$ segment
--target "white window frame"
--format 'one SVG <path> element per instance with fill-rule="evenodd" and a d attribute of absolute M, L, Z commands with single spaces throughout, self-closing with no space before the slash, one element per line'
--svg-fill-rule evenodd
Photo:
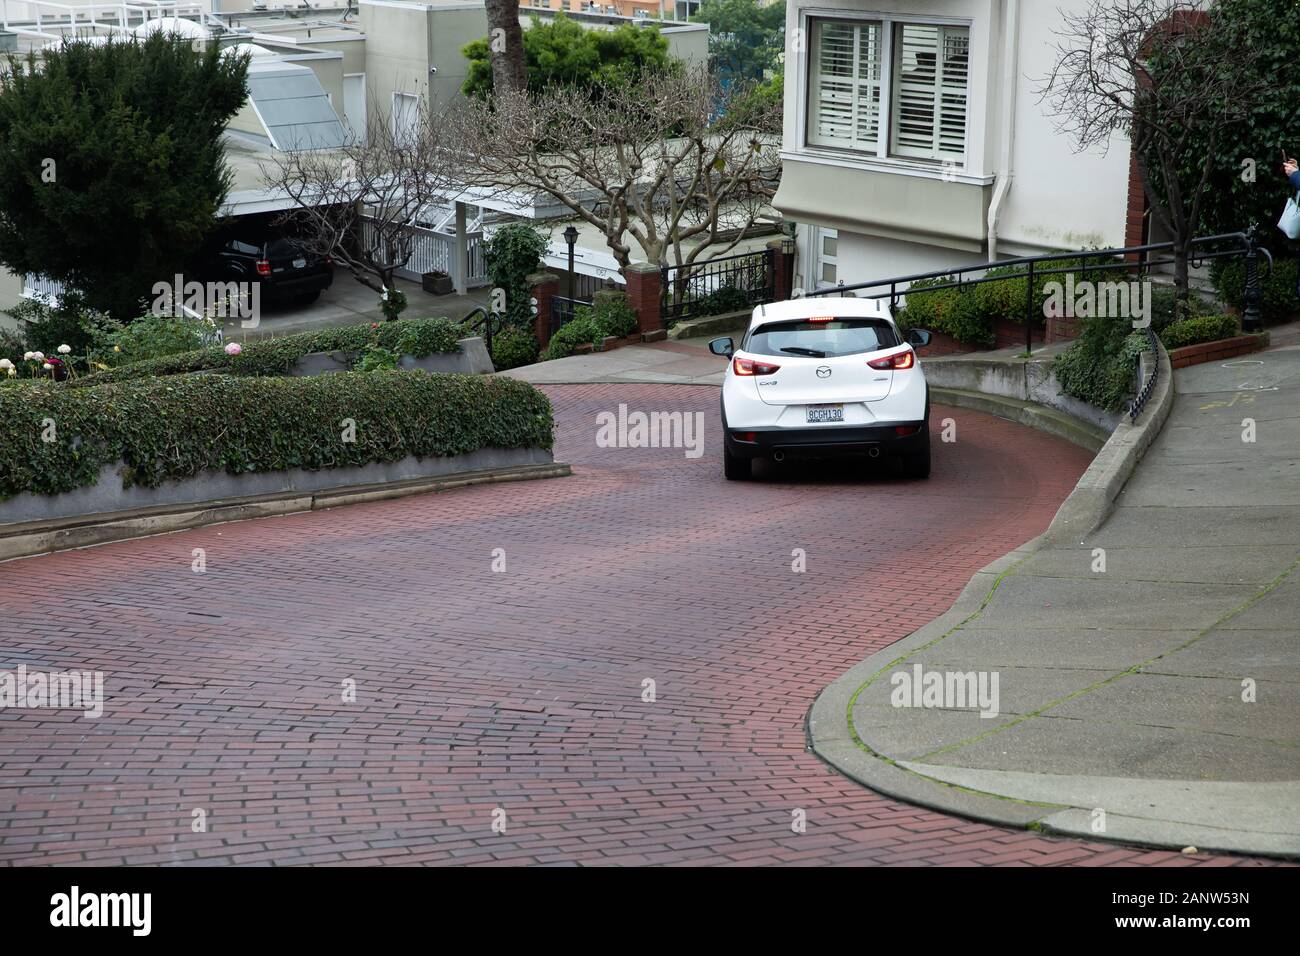
<path fill-rule="evenodd" d="M 809 6 L 799 10 L 799 26 L 802 36 L 810 39 L 798 53 L 797 90 L 795 126 L 796 151 L 785 150 L 782 155 L 799 160 L 822 160 L 837 165 L 851 164 L 921 177 L 987 185 L 993 178 L 981 173 L 983 165 L 977 150 L 977 120 L 983 121 L 982 114 L 977 117 L 972 89 L 977 68 L 983 67 L 975 46 L 977 35 L 973 18 L 877 11 L 855 11 L 826 7 Z M 894 51 L 895 27 L 899 24 L 909 24 L 965 27 L 970 33 L 970 57 L 968 62 L 965 142 L 962 162 L 920 159 L 891 154 L 894 120 Z M 814 20 L 830 20 L 854 23 L 877 22 L 881 23 L 883 68 L 881 82 L 882 118 L 880 135 L 874 152 L 817 144 L 811 134 L 814 120 L 812 73 L 817 52 L 811 40 Z"/>

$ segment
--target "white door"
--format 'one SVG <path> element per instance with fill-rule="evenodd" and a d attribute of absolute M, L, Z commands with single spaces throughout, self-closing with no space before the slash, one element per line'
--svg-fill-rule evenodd
<path fill-rule="evenodd" d="M 361 144 L 366 142 L 366 100 L 365 73 L 345 74 L 343 78 L 344 119 L 348 128 Z"/>
<path fill-rule="evenodd" d="M 818 227 L 813 227 L 813 270 L 814 286 L 818 290 L 839 285 L 837 252 L 838 236 L 837 230 Z"/>

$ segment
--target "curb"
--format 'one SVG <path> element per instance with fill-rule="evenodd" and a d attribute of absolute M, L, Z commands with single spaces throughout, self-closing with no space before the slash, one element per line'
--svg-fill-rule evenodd
<path fill-rule="evenodd" d="M 449 490 L 471 485 L 567 476 L 573 473 L 568 463 L 553 462 L 386 483 L 348 486 L 307 494 L 290 491 L 269 495 L 213 500 L 196 507 L 192 504 L 135 510 L 49 522 L 27 522 L 0 533 L 0 561 L 191 529 L 208 525 L 303 512 Z"/>
<path fill-rule="evenodd" d="M 823 689 L 808 712 L 806 731 L 810 749 L 839 772 L 884 795 L 952 815 L 1012 827 L 1041 827 L 1043 820 L 1069 808 L 1060 805 L 1028 802 L 958 786 L 925 774 L 875 750 L 857 734 L 848 717 L 858 693 L 878 675 L 925 646 L 937 642 L 981 612 L 992 599 L 1004 576 L 1039 550 L 1059 541 L 1085 537 L 1105 522 L 1120 491 L 1164 425 L 1172 409 L 1174 392 L 1169 358 L 1161 344 L 1159 351 L 1160 379 L 1139 425 L 1123 421 L 1107 440 L 1046 531 L 976 572 L 948 611 L 926 625 L 860 662 Z M 1031 403 L 964 392 L 960 397 L 981 412 L 997 407 L 1028 414 L 1022 407 Z M 1023 420 L 1030 427 L 1041 427 L 1041 422 Z M 968 397 L 976 394 L 985 408 Z"/>
<path fill-rule="evenodd" d="M 952 388 L 935 386 L 930 389 L 931 397 L 940 404 L 982 412 L 1062 438 L 1097 454 L 1110 438 L 1104 430 L 1066 413 L 1034 402 L 1003 396 Z"/>

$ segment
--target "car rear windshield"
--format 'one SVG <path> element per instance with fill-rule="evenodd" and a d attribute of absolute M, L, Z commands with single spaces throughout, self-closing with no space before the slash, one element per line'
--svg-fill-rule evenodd
<path fill-rule="evenodd" d="M 835 318 L 829 321 L 805 319 L 776 322 L 761 326 L 752 332 L 744 349 L 751 353 L 773 356 L 801 355 L 818 358 L 842 356 L 888 349 L 901 344 L 892 325 L 884 320 L 869 318 Z"/>
<path fill-rule="evenodd" d="M 297 240 L 287 237 L 279 237 L 269 240 L 267 247 L 267 256 L 271 259 L 287 259 L 305 257 L 302 244 Z"/>

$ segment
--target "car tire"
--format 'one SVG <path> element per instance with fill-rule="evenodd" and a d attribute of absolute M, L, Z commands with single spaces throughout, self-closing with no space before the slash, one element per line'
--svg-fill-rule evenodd
<path fill-rule="evenodd" d="M 724 445 L 723 455 L 724 475 L 727 481 L 741 481 L 750 479 L 752 475 L 752 460 L 733 455 Z"/>
<path fill-rule="evenodd" d="M 922 450 L 913 454 L 902 457 L 899 462 L 899 471 L 904 478 L 913 479 L 929 479 L 931 472 L 931 454 L 928 433 Z"/>

